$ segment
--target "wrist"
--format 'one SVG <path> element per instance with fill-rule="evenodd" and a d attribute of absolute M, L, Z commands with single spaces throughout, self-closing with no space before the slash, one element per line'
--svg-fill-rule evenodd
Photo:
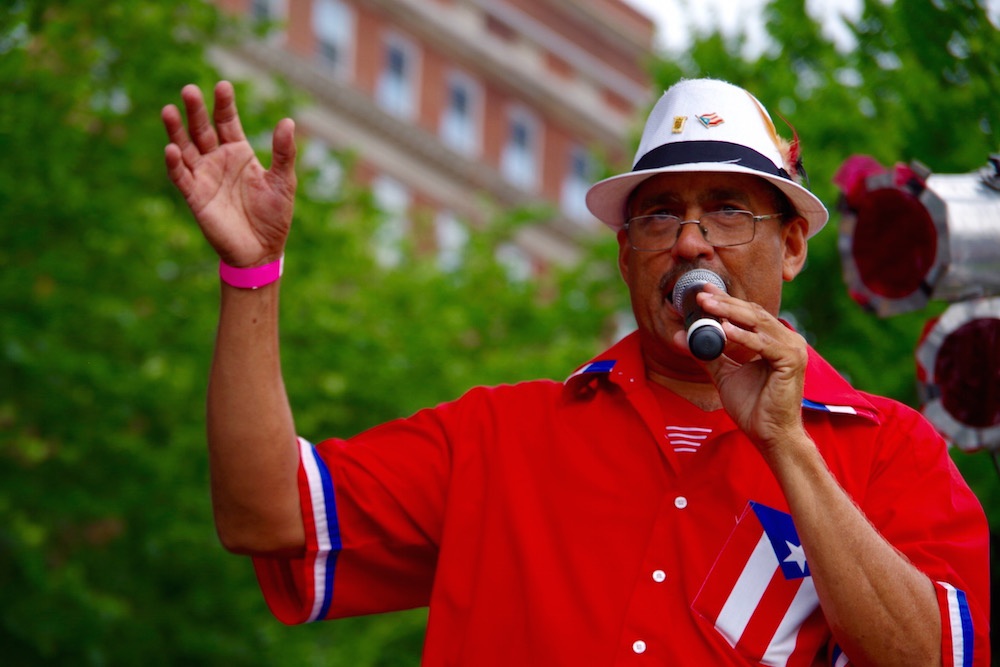
<path fill-rule="evenodd" d="M 227 284 L 237 288 L 254 290 L 277 281 L 283 273 L 284 256 L 283 254 L 276 260 L 263 266 L 244 268 L 230 266 L 220 259 L 219 274 L 222 281 Z"/>
<path fill-rule="evenodd" d="M 778 442 L 766 443 L 756 443 L 759 450 L 769 467 L 779 479 L 788 474 L 804 474 L 808 477 L 814 477 L 817 467 L 825 469 L 826 465 L 815 443 L 804 430 L 798 433 L 790 432 Z"/>

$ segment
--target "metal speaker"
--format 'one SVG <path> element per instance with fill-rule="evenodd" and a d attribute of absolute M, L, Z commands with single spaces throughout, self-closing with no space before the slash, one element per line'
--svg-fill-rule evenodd
<path fill-rule="evenodd" d="M 916 350 L 918 388 L 925 415 L 941 434 L 962 450 L 1000 449 L 1000 298 L 994 297 L 960 302 L 949 306 L 941 316 L 928 322 Z"/>
<path fill-rule="evenodd" d="M 955 175 L 935 175 L 917 162 L 886 169 L 873 158 L 857 154 L 844 162 L 833 179 L 841 191 L 838 246 L 847 289 L 854 300 L 881 317 L 920 309 L 934 298 L 950 302 L 1000 294 L 1000 155 L 992 155 L 987 166 L 975 173 Z"/>

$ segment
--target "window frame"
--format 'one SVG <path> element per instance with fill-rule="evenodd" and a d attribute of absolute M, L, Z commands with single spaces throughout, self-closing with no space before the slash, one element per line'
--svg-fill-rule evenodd
<path fill-rule="evenodd" d="M 375 95 L 376 103 L 386 112 L 411 121 L 416 119 L 419 107 L 421 53 L 416 41 L 396 31 L 388 31 L 382 37 L 382 65 L 376 80 Z M 403 55 L 402 73 L 399 78 L 392 74 L 390 57 L 393 51 L 397 51 Z"/>
<path fill-rule="evenodd" d="M 506 134 L 500 156 L 500 171 L 509 182 L 528 191 L 535 192 L 541 190 L 542 168 L 543 127 L 538 115 L 522 105 L 511 105 L 507 110 L 507 121 Z M 513 141 L 518 127 L 524 127 L 526 138 L 523 148 Z"/>
<path fill-rule="evenodd" d="M 482 85 L 470 75 L 461 70 L 453 69 L 448 72 L 445 83 L 447 102 L 441 113 L 439 124 L 439 136 L 445 145 L 467 156 L 476 157 L 481 156 L 483 144 L 483 123 L 484 93 Z M 467 97 L 467 108 L 464 118 L 455 121 L 457 117 L 453 112 L 455 107 L 452 103 L 455 90 L 463 90 Z"/>

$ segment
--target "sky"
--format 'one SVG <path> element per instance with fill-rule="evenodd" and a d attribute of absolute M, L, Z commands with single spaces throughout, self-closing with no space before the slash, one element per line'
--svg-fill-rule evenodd
<path fill-rule="evenodd" d="M 624 0 L 629 4 L 651 17 L 658 26 L 658 46 L 671 50 L 682 50 L 688 42 L 687 32 L 692 24 L 702 30 L 709 31 L 719 26 L 725 34 L 736 34 L 745 27 L 747 32 L 747 50 L 752 57 L 760 54 L 766 46 L 764 32 L 760 16 L 762 7 L 767 4 L 767 0 Z M 819 19 L 826 34 L 838 43 L 850 47 L 852 43 L 850 34 L 840 18 L 845 15 L 853 19 L 859 15 L 862 8 L 862 0 L 806 0 L 806 6 L 811 15 Z M 995 23 L 1000 23 L 1000 0 L 987 0 L 986 4 Z"/>
<path fill-rule="evenodd" d="M 727 34 L 734 34 L 746 27 L 748 40 L 747 49 L 753 55 L 759 54 L 765 47 L 761 11 L 768 0 L 624 0 L 629 4 L 652 18 L 657 25 L 658 34 L 657 41 L 659 47 L 671 50 L 683 49 L 688 41 L 689 26 L 694 25 L 700 30 L 709 31 L 718 26 Z M 841 14 L 855 19 L 861 11 L 862 0 L 807 0 L 807 8 L 811 15 L 820 19 L 825 30 L 830 37 L 839 41 L 849 40 L 849 34 L 840 19 Z"/>

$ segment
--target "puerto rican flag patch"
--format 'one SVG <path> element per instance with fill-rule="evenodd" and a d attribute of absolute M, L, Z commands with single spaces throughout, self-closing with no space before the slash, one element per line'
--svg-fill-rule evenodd
<path fill-rule="evenodd" d="M 819 602 L 803 549 L 790 514 L 750 501 L 692 603 L 693 610 L 710 622 L 733 648 L 756 663 L 767 665 L 785 665 L 796 647 L 799 630 L 811 615 L 818 612 Z"/>

